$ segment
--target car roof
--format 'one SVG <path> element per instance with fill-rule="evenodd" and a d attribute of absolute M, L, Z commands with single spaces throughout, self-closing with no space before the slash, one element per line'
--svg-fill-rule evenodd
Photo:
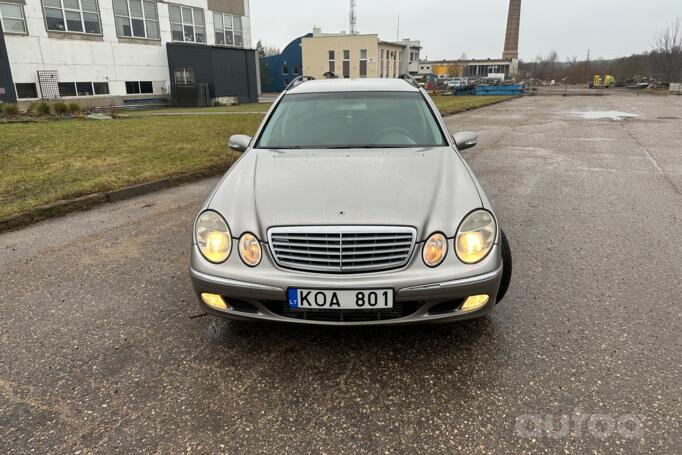
<path fill-rule="evenodd" d="M 335 79 L 313 80 L 302 82 L 295 86 L 286 93 L 290 94 L 313 93 L 328 92 L 377 92 L 384 91 L 407 92 L 419 92 L 418 88 L 413 85 L 408 81 L 403 79 L 377 78 L 364 78 L 360 79 Z"/>

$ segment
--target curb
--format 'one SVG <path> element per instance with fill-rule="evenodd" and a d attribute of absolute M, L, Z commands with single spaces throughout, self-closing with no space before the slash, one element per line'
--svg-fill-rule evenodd
<path fill-rule="evenodd" d="M 222 174 L 232 166 L 232 162 L 230 165 L 195 172 L 130 186 L 115 190 L 91 194 L 72 199 L 59 201 L 34 208 L 29 212 L 0 219 L 0 233 L 12 231 L 49 218 L 92 208 L 99 205 L 116 202 L 144 195 L 190 182 Z"/>

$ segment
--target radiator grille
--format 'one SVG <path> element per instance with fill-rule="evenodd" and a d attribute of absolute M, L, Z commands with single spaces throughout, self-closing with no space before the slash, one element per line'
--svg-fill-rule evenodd
<path fill-rule="evenodd" d="M 336 273 L 355 273 L 386 270 L 402 267 L 408 262 L 414 248 L 416 237 L 416 229 L 408 227 L 376 227 L 372 226 L 352 227 L 331 227 L 302 227 L 272 228 L 268 233 L 270 247 L 274 258 L 279 266 L 292 269 Z"/>

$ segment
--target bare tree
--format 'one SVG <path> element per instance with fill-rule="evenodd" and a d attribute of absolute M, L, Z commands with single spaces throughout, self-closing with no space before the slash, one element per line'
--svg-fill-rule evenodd
<path fill-rule="evenodd" d="M 676 82 L 678 78 L 682 78 L 682 20 L 678 18 L 674 20 L 656 36 L 654 43 L 655 60 L 657 61 L 661 79 L 665 82 Z"/>
<path fill-rule="evenodd" d="M 257 44 L 256 49 L 260 57 L 267 57 L 276 55 L 280 53 L 279 49 L 273 46 L 268 45 L 264 45 L 261 40 L 258 40 Z"/>
<path fill-rule="evenodd" d="M 452 78 L 457 77 L 463 77 L 464 67 L 462 64 L 455 63 L 451 63 L 447 65 L 446 70 L 448 77 Z"/>

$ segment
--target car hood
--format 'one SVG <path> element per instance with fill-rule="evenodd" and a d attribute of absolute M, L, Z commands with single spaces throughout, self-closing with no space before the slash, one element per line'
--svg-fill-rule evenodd
<path fill-rule="evenodd" d="M 277 226 L 332 225 L 385 225 L 412 226 L 417 228 L 419 241 L 436 231 L 441 231 L 449 237 L 453 236 L 462 218 L 472 210 L 482 206 L 481 197 L 470 173 L 457 153 L 449 147 L 436 148 L 335 150 L 291 150 L 281 151 L 258 149 L 249 150 L 233 167 L 220 183 L 209 203 L 209 208 L 219 211 L 226 219 L 235 238 L 245 232 L 252 232 L 266 240 L 268 228 Z"/>

